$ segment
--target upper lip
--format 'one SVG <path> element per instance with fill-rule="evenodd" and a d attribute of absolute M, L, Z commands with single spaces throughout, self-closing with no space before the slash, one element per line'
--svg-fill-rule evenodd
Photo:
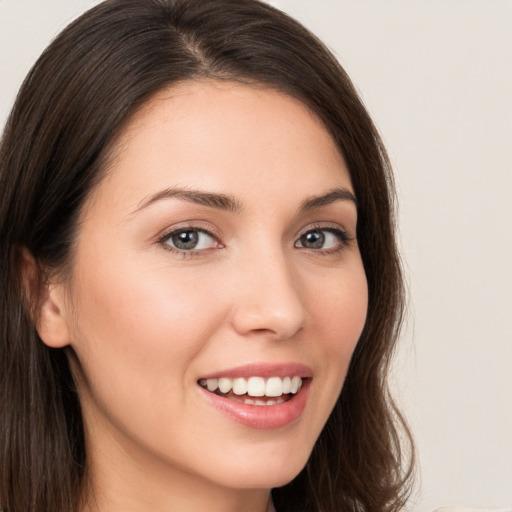
<path fill-rule="evenodd" d="M 217 379 L 222 377 L 231 378 L 248 378 L 253 376 L 257 376 L 265 378 L 272 377 L 290 377 L 297 376 L 303 378 L 308 378 L 312 377 L 312 369 L 308 366 L 301 363 L 291 362 L 283 363 L 254 363 L 222 370 L 201 376 L 200 379 Z"/>

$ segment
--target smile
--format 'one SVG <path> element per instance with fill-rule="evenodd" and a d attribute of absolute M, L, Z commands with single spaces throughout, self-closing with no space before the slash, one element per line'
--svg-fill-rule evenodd
<path fill-rule="evenodd" d="M 296 363 L 270 364 L 251 364 L 235 368 L 227 369 L 203 376 L 197 381 L 199 392 L 209 405 L 228 418 L 246 427 L 257 429 L 273 429 L 285 427 L 295 424 L 302 416 L 307 403 L 313 378 L 313 371 L 308 366 Z"/>
<path fill-rule="evenodd" d="M 252 376 L 248 378 L 241 377 L 232 379 L 227 377 L 204 379 L 199 380 L 200 386 L 215 394 L 246 405 L 267 406 L 278 405 L 287 401 L 301 389 L 303 381 L 299 376 L 287 376 L 283 378 L 277 376 L 273 376 L 266 379 L 259 376 Z"/>

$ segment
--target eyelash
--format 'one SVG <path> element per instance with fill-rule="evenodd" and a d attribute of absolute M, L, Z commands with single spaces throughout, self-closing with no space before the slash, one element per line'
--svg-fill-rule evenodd
<path fill-rule="evenodd" d="M 353 239 L 346 230 L 337 225 L 332 225 L 328 226 L 324 225 L 314 225 L 309 227 L 300 233 L 294 245 L 294 248 L 301 238 L 309 233 L 317 231 L 330 233 L 336 237 L 338 241 L 338 245 L 336 247 L 329 249 L 309 249 L 315 256 L 326 256 L 338 253 L 347 248 L 347 247 Z M 303 248 L 307 250 L 309 248 L 305 247 Z"/>
<path fill-rule="evenodd" d="M 220 243 L 216 234 L 210 230 L 194 225 L 189 226 L 181 226 L 173 229 L 165 233 L 163 236 L 159 238 L 158 243 L 162 245 L 165 250 L 182 257 L 191 257 L 198 256 L 204 253 L 210 249 L 206 249 L 194 250 L 196 249 L 185 250 L 179 249 L 170 245 L 168 242 L 171 237 L 178 235 L 181 233 L 193 232 L 202 233 L 207 235 L 214 239 L 218 247 L 214 248 L 223 248 L 224 246 Z"/>
<path fill-rule="evenodd" d="M 184 250 L 171 246 L 168 242 L 170 238 L 181 233 L 192 232 L 202 233 L 207 235 L 214 239 L 218 246 L 213 248 L 217 249 L 225 247 L 219 241 L 217 235 L 211 231 L 198 226 L 191 225 L 189 226 L 181 226 L 173 229 L 165 233 L 158 241 L 166 250 L 183 257 L 195 257 L 211 249 L 201 249 L 197 250 L 193 249 L 188 250 Z M 318 256 L 334 254 L 343 251 L 353 239 L 347 231 L 337 226 L 313 225 L 300 233 L 297 239 L 294 243 L 294 248 L 301 248 L 296 246 L 300 239 L 309 233 L 317 231 L 330 233 L 338 239 L 339 244 L 337 247 L 329 249 L 312 249 L 302 246 L 306 250 L 308 250 Z"/>

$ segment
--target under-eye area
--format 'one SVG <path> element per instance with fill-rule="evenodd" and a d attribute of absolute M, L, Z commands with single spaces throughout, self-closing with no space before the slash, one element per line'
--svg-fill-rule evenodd
<path fill-rule="evenodd" d="M 263 406 L 279 405 L 292 399 L 302 387 L 304 383 L 310 379 L 297 376 L 275 377 L 264 378 L 259 376 L 255 376 L 247 378 L 218 378 L 200 379 L 198 382 L 199 385 L 210 392 L 234 401 L 248 405 Z"/>

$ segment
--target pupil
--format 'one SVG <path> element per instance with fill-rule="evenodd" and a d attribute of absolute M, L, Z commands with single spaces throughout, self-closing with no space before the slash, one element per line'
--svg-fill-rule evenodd
<path fill-rule="evenodd" d="M 303 246 L 306 247 L 316 249 L 322 248 L 325 242 L 325 235 L 320 231 L 312 231 L 307 233 L 303 236 L 301 241 Z"/>
<path fill-rule="evenodd" d="M 198 233 L 195 231 L 184 231 L 173 236 L 172 239 L 173 244 L 179 249 L 189 250 L 195 248 L 198 242 Z"/>

